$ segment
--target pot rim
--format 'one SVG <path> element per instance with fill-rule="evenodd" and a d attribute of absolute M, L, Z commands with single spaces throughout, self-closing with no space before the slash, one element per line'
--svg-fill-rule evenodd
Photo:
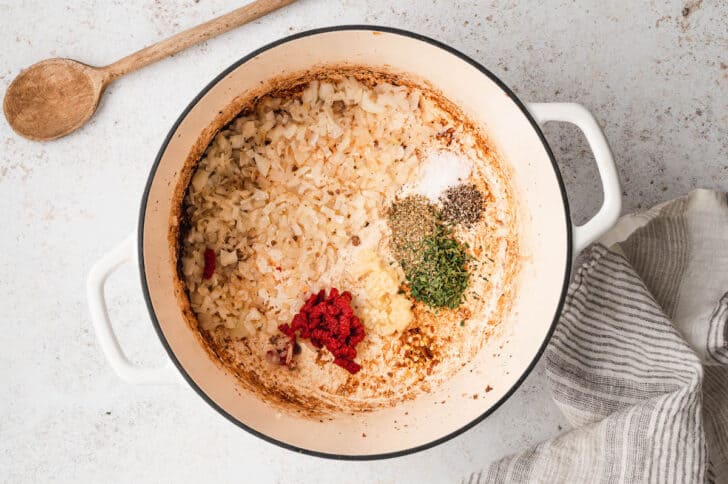
<path fill-rule="evenodd" d="M 138 261 L 142 290 L 146 305 L 155 330 L 165 350 L 186 381 L 202 399 L 229 421 L 257 437 L 283 448 L 302 454 L 329 459 L 351 461 L 364 461 L 394 458 L 416 453 L 436 446 L 450 440 L 475 426 L 493 413 L 514 394 L 537 364 L 553 334 L 564 305 L 572 266 L 573 249 L 572 228 L 569 205 L 562 176 L 550 147 L 540 127 L 524 104 L 506 84 L 481 64 L 453 47 L 426 36 L 399 28 L 361 24 L 347 24 L 313 29 L 286 36 L 261 47 L 244 56 L 225 69 L 203 88 L 181 113 L 171 128 L 160 148 L 150 171 L 141 200 L 138 228 Z M 398 451 L 375 454 L 349 455 L 323 452 L 302 448 L 268 436 L 250 427 L 231 415 L 204 392 L 188 374 L 176 357 L 161 329 L 153 307 L 146 277 L 144 261 L 144 222 L 150 190 L 162 157 L 169 143 L 179 126 L 193 108 L 208 91 L 231 72 L 258 55 L 277 46 L 305 37 L 336 31 L 378 31 L 407 37 L 433 45 L 459 58 L 477 69 L 497 85 L 520 109 L 537 134 L 551 162 L 562 199 L 566 221 L 566 263 L 561 294 L 549 329 L 541 345 L 524 372 L 501 398 L 480 415 L 465 425 L 439 438 L 424 444 Z"/>

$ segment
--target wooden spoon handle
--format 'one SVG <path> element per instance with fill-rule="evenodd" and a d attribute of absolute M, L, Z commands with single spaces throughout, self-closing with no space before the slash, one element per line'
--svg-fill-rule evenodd
<path fill-rule="evenodd" d="M 128 73 L 136 70 L 181 51 L 193 45 L 211 38 L 256 19 L 291 3 L 296 0 L 257 0 L 249 4 L 200 25 L 187 30 L 138 51 L 114 63 L 102 68 L 106 76 L 105 82 L 112 81 Z"/>

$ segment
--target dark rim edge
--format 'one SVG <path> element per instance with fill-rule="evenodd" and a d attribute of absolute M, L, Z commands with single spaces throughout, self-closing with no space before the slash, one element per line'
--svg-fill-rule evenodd
<path fill-rule="evenodd" d="M 489 70 L 476 61 L 454 48 L 426 36 L 397 28 L 358 24 L 319 28 L 297 33 L 277 40 L 255 50 L 234 63 L 208 83 L 180 114 L 162 144 L 150 172 L 142 197 L 139 216 L 138 235 L 138 259 L 142 289 L 146 305 L 156 332 L 163 346 L 171 359 L 186 381 L 204 401 L 235 425 L 268 442 L 295 452 L 322 458 L 353 461 L 362 461 L 386 459 L 404 456 L 432 448 L 454 438 L 475 426 L 497 410 L 502 404 L 512 396 L 531 372 L 541 357 L 552 336 L 564 305 L 571 271 L 573 247 L 570 210 L 562 176 L 549 145 L 541 129 L 525 106 L 507 85 Z M 562 198 L 566 218 L 567 240 L 567 255 L 562 292 L 551 325 L 539 349 L 521 376 L 501 398 L 481 415 L 462 427 L 428 443 L 399 451 L 377 454 L 356 455 L 334 454 L 306 449 L 289 444 L 266 435 L 246 425 L 228 413 L 203 391 L 187 373 L 174 354 L 163 333 L 152 304 L 145 272 L 143 248 L 144 220 L 150 189 L 162 157 L 170 141 L 180 124 L 199 101 L 213 86 L 238 67 L 261 53 L 285 43 L 309 36 L 325 33 L 346 30 L 380 31 L 416 39 L 438 47 L 466 62 L 480 71 L 502 89 L 524 114 L 537 134 L 550 159 Z"/>

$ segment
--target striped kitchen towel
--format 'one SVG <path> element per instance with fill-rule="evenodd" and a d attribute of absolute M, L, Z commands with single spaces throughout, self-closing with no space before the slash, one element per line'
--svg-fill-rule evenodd
<path fill-rule="evenodd" d="M 518 454 L 503 459 L 464 480 L 470 483 L 507 482 L 591 483 L 595 482 L 704 483 L 728 483 L 728 201 L 725 193 L 700 190 L 647 211 L 622 218 L 614 229 L 588 251 L 569 288 L 564 310 L 545 355 L 548 381 L 555 401 L 575 429 Z"/>

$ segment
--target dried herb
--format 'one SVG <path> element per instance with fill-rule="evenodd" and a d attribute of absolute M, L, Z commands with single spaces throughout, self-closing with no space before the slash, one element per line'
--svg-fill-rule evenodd
<path fill-rule="evenodd" d="M 392 232 L 392 244 L 393 254 L 404 270 L 415 266 L 422 257 L 423 241 L 437 232 L 437 214 L 434 206 L 423 196 L 413 195 L 396 202 L 391 206 L 389 214 L 389 225 Z"/>
<path fill-rule="evenodd" d="M 426 238 L 423 242 L 423 249 L 421 260 L 412 267 L 404 267 L 411 294 L 413 298 L 433 307 L 457 308 L 463 302 L 463 295 L 468 286 L 470 275 L 468 268 L 468 264 L 471 258 L 467 253 L 464 246 L 452 237 L 449 230 L 440 226 L 434 235 Z"/>

